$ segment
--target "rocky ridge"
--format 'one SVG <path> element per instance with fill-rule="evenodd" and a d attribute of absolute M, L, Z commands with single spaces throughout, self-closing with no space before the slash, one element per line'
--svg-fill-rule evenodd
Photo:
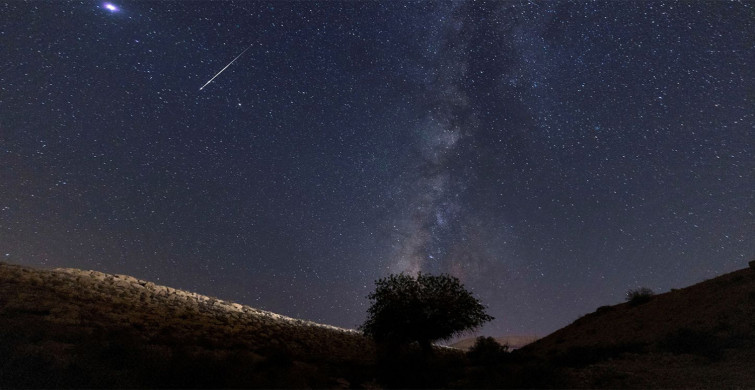
<path fill-rule="evenodd" d="M 337 327 L 329 325 L 293 318 L 243 305 L 196 293 L 160 285 L 127 275 L 102 273 L 98 271 L 69 268 L 56 268 L 51 271 L 58 273 L 57 277 L 74 281 L 83 287 L 106 288 L 111 288 L 126 294 L 130 291 L 138 294 L 142 302 L 155 302 L 165 301 L 172 302 L 178 306 L 187 306 L 211 313 L 220 318 L 233 318 L 239 320 L 263 321 L 260 317 L 296 326 L 322 328 L 345 333 L 357 333 L 356 330 Z"/>

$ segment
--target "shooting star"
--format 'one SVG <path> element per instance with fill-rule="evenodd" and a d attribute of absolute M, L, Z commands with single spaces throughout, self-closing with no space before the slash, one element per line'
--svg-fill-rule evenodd
<path fill-rule="evenodd" d="M 199 89 L 200 91 L 210 83 L 217 77 L 225 70 L 248 50 L 254 45 L 252 44 L 243 51 L 238 55 L 230 62 L 216 74 L 208 81 L 201 87 Z"/>

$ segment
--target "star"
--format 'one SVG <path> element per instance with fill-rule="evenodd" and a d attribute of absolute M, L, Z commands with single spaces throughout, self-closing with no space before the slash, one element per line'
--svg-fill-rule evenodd
<path fill-rule="evenodd" d="M 113 13 L 117 12 L 121 11 L 120 10 L 117 6 L 113 4 L 108 2 L 109 3 L 104 3 L 103 6 L 104 8 Z"/>

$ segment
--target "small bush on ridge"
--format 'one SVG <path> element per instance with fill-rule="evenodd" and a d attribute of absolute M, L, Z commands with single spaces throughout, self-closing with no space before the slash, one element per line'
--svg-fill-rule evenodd
<path fill-rule="evenodd" d="M 633 306 L 645 303 L 651 300 L 654 295 L 654 293 L 651 289 L 644 287 L 641 288 L 628 290 L 626 296 L 626 300 L 629 304 Z"/>

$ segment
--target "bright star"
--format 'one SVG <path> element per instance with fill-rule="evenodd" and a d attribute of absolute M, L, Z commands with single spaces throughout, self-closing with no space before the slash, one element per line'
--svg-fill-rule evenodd
<path fill-rule="evenodd" d="M 104 3 L 103 7 L 112 12 L 118 12 L 119 10 L 119 8 L 113 4 L 111 3 Z"/>

